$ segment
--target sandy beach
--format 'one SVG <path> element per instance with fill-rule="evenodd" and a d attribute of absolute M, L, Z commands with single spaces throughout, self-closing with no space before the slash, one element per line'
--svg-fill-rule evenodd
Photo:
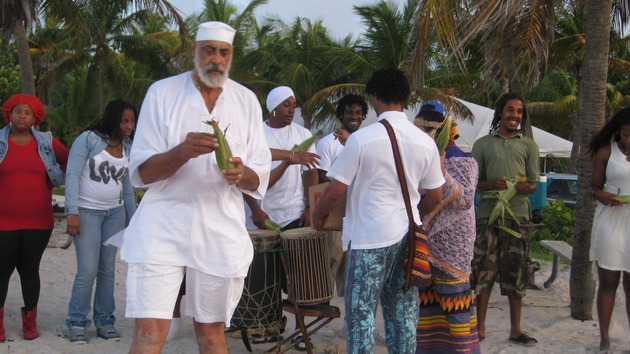
<path fill-rule="evenodd" d="M 95 327 L 88 328 L 89 344 L 74 344 L 56 334 L 63 327 L 72 284 L 76 271 L 75 253 L 72 245 L 67 249 L 58 248 L 67 240 L 67 235 L 63 234 L 63 220 L 59 219 L 59 227 L 55 232 L 43 257 L 41 265 L 42 288 L 38 311 L 38 324 L 41 337 L 28 342 L 22 339 L 20 308 L 23 304 L 17 271 L 12 276 L 5 308 L 5 325 L 8 341 L 0 344 L 0 353 L 127 353 L 130 346 L 133 330 L 133 320 L 124 318 L 126 264 L 120 260 L 117 265 L 116 285 L 117 321 L 116 326 L 122 337 L 119 342 L 107 341 L 96 337 Z M 491 296 L 487 327 L 487 338 L 481 343 L 482 353 L 597 353 L 599 342 L 598 326 L 595 308 L 593 321 L 578 321 L 570 318 L 569 301 L 569 267 L 561 264 L 561 271 L 551 288 L 543 290 L 528 290 L 523 303 L 523 327 L 526 332 L 539 340 L 537 347 L 527 348 L 508 342 L 509 326 L 509 314 L 507 298 L 500 295 L 498 290 Z M 611 334 L 614 353 L 629 353 L 630 343 L 628 324 L 625 312 L 625 301 L 620 287 L 618 292 L 611 327 Z M 338 318 L 328 325 L 333 330 L 313 337 L 315 353 L 345 353 L 346 341 L 342 321 Z M 194 337 L 191 318 L 185 318 L 179 334 L 164 348 L 163 353 L 197 353 L 197 346 Z M 387 353 L 383 333 L 382 318 L 378 319 L 377 326 L 377 353 Z M 227 336 L 230 353 L 248 353 L 240 339 Z M 548 278 L 551 270 L 551 262 L 541 262 L 542 269 L 537 274 L 537 283 L 541 283 Z M 253 353 L 262 353 L 271 348 L 273 344 L 253 344 Z M 343 300 L 334 298 L 332 304 L 340 307 L 343 316 Z M 293 329 L 292 315 L 287 314 L 289 321 L 286 328 Z M 300 353 L 296 349 L 289 353 Z"/>

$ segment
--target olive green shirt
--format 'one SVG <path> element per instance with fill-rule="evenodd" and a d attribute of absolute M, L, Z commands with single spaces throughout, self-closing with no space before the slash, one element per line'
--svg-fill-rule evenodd
<path fill-rule="evenodd" d="M 540 173 L 539 156 L 539 148 L 534 140 L 519 134 L 507 139 L 495 132 L 479 139 L 474 143 L 471 154 L 478 163 L 479 181 L 490 181 L 499 177 L 512 178 L 523 176 L 527 176 L 527 182 L 538 182 Z M 510 201 L 510 208 L 518 219 L 531 220 L 531 208 L 528 195 L 517 193 Z M 496 203 L 496 199 L 481 199 L 477 212 L 477 219 L 487 218 Z"/>

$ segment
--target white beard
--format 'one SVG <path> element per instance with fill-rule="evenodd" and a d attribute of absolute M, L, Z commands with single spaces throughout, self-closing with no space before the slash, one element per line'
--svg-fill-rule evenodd
<path fill-rule="evenodd" d="M 206 86 L 212 88 L 218 88 L 222 87 L 229 76 L 228 74 L 231 66 L 231 60 L 228 62 L 227 67 L 222 67 L 224 66 L 214 64 L 210 64 L 205 67 L 201 67 L 198 61 L 197 55 L 194 58 L 195 69 L 201 82 Z M 208 73 L 212 70 L 217 70 L 221 71 L 221 75 L 212 74 Z"/>

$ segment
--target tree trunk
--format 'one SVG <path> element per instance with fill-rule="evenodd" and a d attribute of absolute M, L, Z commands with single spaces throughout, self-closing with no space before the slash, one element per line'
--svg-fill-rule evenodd
<path fill-rule="evenodd" d="M 577 162 L 579 157 L 581 142 L 580 131 L 579 126 L 579 114 L 580 113 L 576 112 L 571 114 L 570 118 L 572 129 L 573 142 L 570 154 L 569 162 L 565 172 L 568 173 L 575 174 L 577 169 Z"/>
<path fill-rule="evenodd" d="M 503 30 L 502 38 L 504 44 L 502 50 L 504 67 L 505 67 L 507 77 L 509 84 L 509 91 L 522 95 L 523 95 L 523 90 L 515 61 L 515 57 L 514 48 L 511 44 L 511 33 L 509 27 Z M 530 121 L 528 118 L 524 123 L 523 130 L 523 134 L 528 137 L 533 138 L 533 134 Z"/>
<path fill-rule="evenodd" d="M 17 54 L 20 67 L 21 68 L 20 73 L 22 89 L 22 92 L 27 94 L 34 95 L 36 94 L 32 62 L 29 49 L 28 40 L 26 34 L 26 30 L 22 21 L 15 21 L 13 32 L 15 38 L 17 50 Z"/>
<path fill-rule="evenodd" d="M 509 92 L 510 92 L 509 81 L 510 80 L 506 77 L 505 77 L 500 80 L 501 84 L 501 95 L 505 94 Z"/>
<path fill-rule="evenodd" d="M 99 108 L 100 115 L 104 114 L 105 104 L 105 78 L 106 64 L 106 60 L 105 56 L 106 52 L 101 46 L 97 50 L 98 80 L 99 78 L 98 86 Z"/>
<path fill-rule="evenodd" d="M 591 138 L 603 125 L 605 116 L 606 98 L 606 83 L 608 64 L 612 0 L 588 0 L 585 9 L 585 24 L 586 44 L 582 70 L 582 100 L 579 108 L 580 112 L 581 151 L 587 151 L 587 145 Z M 571 308 L 571 317 L 580 320 L 591 320 L 595 286 L 592 273 L 592 264 L 589 259 L 589 255 L 592 221 L 595 205 L 590 193 L 589 188 L 592 169 L 589 156 L 582 153 L 577 163 L 579 172 L 577 203 L 575 219 L 573 252 L 572 256 L 570 282 Z"/>
<path fill-rule="evenodd" d="M 573 114 L 571 114 L 572 136 L 573 145 L 571 150 L 569 162 L 565 173 L 570 173 L 575 174 L 577 170 L 577 164 L 579 156 L 581 149 L 580 150 L 582 140 L 580 134 L 580 121 L 581 119 L 580 108 L 582 104 L 582 98 L 583 94 L 581 88 L 581 74 L 576 74 L 578 90 L 577 93 L 577 108 Z"/>

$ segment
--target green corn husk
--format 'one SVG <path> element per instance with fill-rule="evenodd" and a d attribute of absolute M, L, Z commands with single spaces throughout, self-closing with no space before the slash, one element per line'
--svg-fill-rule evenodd
<path fill-rule="evenodd" d="M 511 219 L 515 221 L 517 225 L 521 225 L 519 221 L 511 209 L 509 203 L 510 199 L 517 194 L 515 187 L 516 183 L 520 181 L 526 181 L 526 177 L 519 177 L 506 180 L 507 188 L 506 190 L 498 191 L 491 191 L 483 193 L 481 197 L 483 199 L 497 199 L 496 203 L 489 215 L 488 219 L 488 223 L 484 229 L 490 226 L 499 228 L 515 237 L 522 237 L 521 234 L 505 226 L 506 222 L 505 215 L 506 212 Z"/>
<path fill-rule="evenodd" d="M 269 219 L 265 219 L 264 222 L 264 226 L 266 230 L 270 230 L 278 233 L 279 234 L 283 233 L 279 225 L 273 221 Z"/>
<path fill-rule="evenodd" d="M 323 133 L 324 132 L 320 130 L 311 137 L 305 140 L 301 143 L 293 148 L 292 150 L 295 151 L 304 151 L 308 149 L 308 148 L 320 138 Z"/>
<path fill-rule="evenodd" d="M 441 131 L 437 137 L 436 142 L 440 156 L 444 154 L 450 139 L 450 132 L 452 124 L 452 117 L 449 115 L 443 123 Z"/>
<path fill-rule="evenodd" d="M 340 128 L 335 130 L 335 134 L 339 135 L 342 134 L 342 129 Z M 346 141 L 342 141 L 339 139 L 341 144 L 344 146 L 345 146 Z"/>
<path fill-rule="evenodd" d="M 621 195 L 617 197 L 622 203 L 623 204 L 630 204 L 630 195 Z"/>
<path fill-rule="evenodd" d="M 228 161 L 232 156 L 232 152 L 230 147 L 225 137 L 225 132 L 221 131 L 217 121 L 212 120 L 210 121 L 205 121 L 204 123 L 212 126 L 213 128 L 214 134 L 218 141 L 219 145 L 215 150 L 215 154 L 216 160 L 220 170 L 230 169 L 235 168 L 234 164 Z"/>

